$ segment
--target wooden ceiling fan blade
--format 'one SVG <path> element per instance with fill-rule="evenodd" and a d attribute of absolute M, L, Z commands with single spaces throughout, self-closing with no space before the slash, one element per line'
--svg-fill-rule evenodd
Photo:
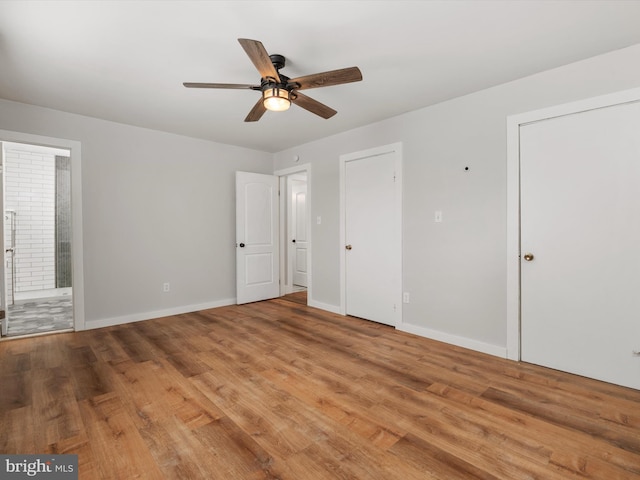
<path fill-rule="evenodd" d="M 293 94 L 292 97 L 292 102 L 301 107 L 325 119 L 327 119 L 331 117 L 337 113 L 337 111 L 299 92 L 295 92 L 295 99 Z"/>
<path fill-rule="evenodd" d="M 269 56 L 269 55 L 261 42 L 256 40 L 244 39 L 237 39 L 259 72 L 262 78 L 268 78 L 270 77 L 275 79 L 277 83 L 280 83 L 280 77 Z"/>
<path fill-rule="evenodd" d="M 210 83 L 188 82 L 184 82 L 183 85 L 188 88 L 208 88 L 231 89 L 246 89 L 259 90 L 260 86 L 256 85 L 242 84 L 216 83 Z"/>
<path fill-rule="evenodd" d="M 254 122 L 260 120 L 260 119 L 266 111 L 266 109 L 264 106 L 262 96 L 258 101 L 251 110 L 247 116 L 244 121 L 247 122 Z"/>
<path fill-rule="evenodd" d="M 306 89 L 330 86 L 360 81 L 362 80 L 362 74 L 358 67 L 351 67 L 341 69 L 313 74 L 292 79 L 289 80 L 289 84 L 296 83 L 301 86 L 296 89 Z"/>

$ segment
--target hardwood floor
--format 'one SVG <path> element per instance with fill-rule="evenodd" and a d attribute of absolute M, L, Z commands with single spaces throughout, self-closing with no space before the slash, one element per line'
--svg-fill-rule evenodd
<path fill-rule="evenodd" d="M 281 297 L 282 300 L 286 300 L 303 305 L 307 306 L 307 292 L 308 291 L 304 290 L 303 291 L 295 292 Z"/>
<path fill-rule="evenodd" d="M 515 363 L 399 332 L 392 328 L 307 307 L 282 299 L 240 306 L 232 306 L 103 329 L 0 342 L 0 453 L 78 453 L 80 479 L 359 479 L 510 479 L 640 479 L 640 392 L 526 364 Z"/>

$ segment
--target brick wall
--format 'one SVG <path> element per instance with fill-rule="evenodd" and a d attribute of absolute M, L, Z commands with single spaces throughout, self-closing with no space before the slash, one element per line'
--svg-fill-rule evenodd
<path fill-rule="evenodd" d="M 55 154 L 36 150 L 30 151 L 9 148 L 5 149 L 5 245 L 7 249 L 11 244 L 10 215 L 6 211 L 15 210 L 16 233 L 15 238 L 15 268 L 16 276 L 15 283 L 16 299 L 20 298 L 18 293 L 55 288 Z M 6 267 L 8 274 L 8 287 L 10 297 L 11 266 L 9 262 Z"/>

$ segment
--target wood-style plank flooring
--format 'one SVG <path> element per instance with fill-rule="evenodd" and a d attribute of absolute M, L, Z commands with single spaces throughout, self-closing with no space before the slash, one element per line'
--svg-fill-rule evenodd
<path fill-rule="evenodd" d="M 78 453 L 80 479 L 218 479 L 222 480 L 393 479 L 545 479 L 640 479 L 640 392 L 539 367 L 512 362 L 399 332 L 392 328 L 307 307 L 283 298 L 246 305 L 226 307 L 102 329 L 0 342 L 0 453 Z"/>

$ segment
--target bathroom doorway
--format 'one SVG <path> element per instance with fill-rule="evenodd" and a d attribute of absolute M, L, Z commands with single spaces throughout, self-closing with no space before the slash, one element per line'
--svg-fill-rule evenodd
<path fill-rule="evenodd" d="M 69 150 L 21 143 L 2 142 L 3 220 L 2 225 L 4 249 L 4 306 L 3 335 L 11 337 L 74 329 L 71 244 L 72 234 L 71 207 L 71 163 Z"/>
<path fill-rule="evenodd" d="M 293 296 L 296 302 L 307 304 L 312 301 L 311 240 L 311 164 L 302 164 L 274 172 L 279 177 L 280 185 L 280 261 L 281 295 Z M 317 216 L 317 225 L 322 220 Z"/>

